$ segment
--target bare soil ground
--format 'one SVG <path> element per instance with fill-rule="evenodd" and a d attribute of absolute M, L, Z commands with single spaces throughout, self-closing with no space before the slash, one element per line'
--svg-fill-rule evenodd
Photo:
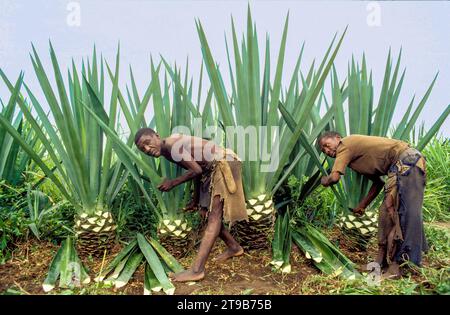
<path fill-rule="evenodd" d="M 206 278 L 198 283 L 173 283 L 176 287 L 175 294 L 229 294 L 233 295 L 242 294 L 301 294 L 305 292 L 303 285 L 311 285 L 308 280 L 320 275 L 319 271 L 294 247 L 291 258 L 292 272 L 288 274 L 275 273 L 270 266 L 271 256 L 271 249 L 247 252 L 242 256 L 236 257 L 222 264 L 215 263 L 212 259 L 225 249 L 223 243 L 218 242 L 215 246 L 206 267 Z M 46 294 L 42 289 L 42 284 L 46 276 L 51 260 L 59 247 L 49 242 L 31 240 L 19 244 L 8 262 L 0 266 L 0 294 L 11 290 L 25 294 Z M 71 290 L 55 289 L 49 294 L 122 294 L 139 295 L 143 294 L 143 266 L 141 266 L 127 285 L 119 289 L 94 282 L 80 289 Z M 328 238 L 339 245 L 340 249 L 354 262 L 359 266 L 360 271 L 364 271 L 366 264 L 372 261 L 376 253 L 376 240 L 372 240 L 367 250 L 355 250 L 355 246 L 337 228 L 327 232 Z M 83 259 L 84 264 L 88 267 L 92 280 L 100 272 L 102 265 L 106 266 L 120 250 L 122 246 L 117 243 L 105 260 L 99 259 Z M 193 251 L 191 254 L 179 260 L 184 267 L 188 268 L 197 254 Z M 431 264 L 425 258 L 423 263 L 425 268 Z"/>
<path fill-rule="evenodd" d="M 302 281 L 311 274 L 318 274 L 318 270 L 308 263 L 301 253 L 294 251 L 292 261 L 292 274 L 283 274 L 273 272 L 269 263 L 271 259 L 270 249 L 260 251 L 252 251 L 221 264 L 215 263 L 210 258 L 206 267 L 206 276 L 203 281 L 195 283 L 174 283 L 176 290 L 175 294 L 298 294 Z M 19 244 L 12 259 L 5 264 L 0 266 L 0 292 L 4 292 L 11 288 L 24 294 L 45 294 L 42 288 L 42 284 L 47 274 L 48 267 L 58 247 L 48 242 L 31 241 L 26 243 Z M 143 266 L 141 266 L 134 275 L 132 280 L 124 287 L 119 289 L 94 284 L 89 284 L 87 290 L 80 293 L 91 294 L 143 294 Z M 103 259 L 84 259 L 85 266 L 89 267 L 91 278 L 95 277 L 101 269 Z M 195 257 L 195 252 L 179 261 L 187 268 Z M 107 265 L 114 256 L 120 250 L 121 246 L 117 244 L 103 264 Z M 211 258 L 219 254 L 226 248 L 221 244 L 217 244 L 211 254 Z M 56 289 L 50 293 L 64 293 L 64 290 Z"/>

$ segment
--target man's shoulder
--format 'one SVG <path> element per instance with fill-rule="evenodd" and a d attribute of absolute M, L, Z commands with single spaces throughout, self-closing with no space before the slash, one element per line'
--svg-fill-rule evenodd
<path fill-rule="evenodd" d="M 182 141 L 185 142 L 200 141 L 200 142 L 204 140 L 202 138 L 186 134 L 180 133 L 173 133 L 167 137 L 166 140 L 168 140 L 172 142 Z"/>
<path fill-rule="evenodd" d="M 347 151 L 348 152 L 354 152 L 359 150 L 357 149 L 366 144 L 368 144 L 374 141 L 375 139 L 373 138 L 380 138 L 371 136 L 356 134 L 352 134 L 341 139 L 341 144 L 340 144 L 338 149 L 338 153 L 341 152 Z"/>
<path fill-rule="evenodd" d="M 345 143 L 350 143 L 356 141 L 362 141 L 367 140 L 373 138 L 380 138 L 378 137 L 371 136 L 365 135 L 357 134 L 353 134 L 342 138 L 342 140 L 341 141 Z"/>
<path fill-rule="evenodd" d="M 165 140 L 168 145 L 172 145 L 175 143 L 180 142 L 178 141 L 183 141 L 183 142 L 187 140 L 189 136 L 187 136 L 183 134 L 178 133 L 174 133 L 165 138 Z"/>
<path fill-rule="evenodd" d="M 393 139 L 386 137 L 376 136 L 362 135 L 358 134 L 355 134 L 344 137 L 341 141 L 347 145 L 359 145 L 363 144 L 368 145 L 375 144 L 373 145 L 384 144 L 395 144 L 403 142 L 404 143 L 403 141 L 397 139 Z"/>

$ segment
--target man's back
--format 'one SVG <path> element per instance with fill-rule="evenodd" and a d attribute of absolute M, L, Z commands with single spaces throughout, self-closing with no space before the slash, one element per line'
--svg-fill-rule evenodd
<path fill-rule="evenodd" d="M 336 159 L 332 170 L 344 174 L 346 165 L 359 173 L 370 176 L 379 176 L 386 175 L 391 164 L 396 161 L 401 153 L 410 146 L 403 141 L 381 137 L 360 135 L 353 135 L 342 138 L 337 150 Z"/>
<path fill-rule="evenodd" d="M 183 157 L 179 154 L 183 149 L 188 154 L 190 159 L 198 163 L 203 168 L 208 166 L 210 162 L 215 160 L 228 159 L 233 160 L 233 157 L 239 158 L 232 150 L 224 148 L 210 140 L 206 140 L 198 137 L 180 134 L 173 134 L 165 139 L 166 143 L 170 149 L 170 152 L 167 152 L 163 155 L 170 160 L 175 161 L 180 161 Z"/>

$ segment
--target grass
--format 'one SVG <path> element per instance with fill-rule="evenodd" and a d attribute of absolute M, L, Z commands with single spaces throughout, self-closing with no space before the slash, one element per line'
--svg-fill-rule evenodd
<path fill-rule="evenodd" d="M 369 283 L 366 278 L 350 281 L 335 277 L 324 276 L 320 274 L 311 276 L 306 279 L 300 288 L 300 294 L 346 294 L 369 295 L 400 295 L 423 294 L 450 294 L 450 260 L 448 255 L 450 247 L 450 228 L 439 225 L 431 224 L 425 224 L 425 231 L 430 247 L 429 252 L 424 255 L 424 264 L 422 268 L 411 266 L 410 267 L 404 266 L 407 270 L 406 275 L 402 279 L 396 280 L 382 280 L 379 285 Z"/>
<path fill-rule="evenodd" d="M 430 249 L 426 256 L 432 264 L 431 266 L 445 266 L 450 269 L 450 259 L 449 255 L 450 251 L 450 224 L 428 223 L 430 224 L 425 224 L 425 232 L 428 242 Z"/>
<path fill-rule="evenodd" d="M 418 268 L 418 274 L 410 275 L 398 280 L 384 280 L 378 285 L 372 285 L 368 283 L 366 279 L 362 279 L 350 281 L 339 278 L 326 277 L 322 275 L 314 275 L 306 279 L 301 288 L 299 293 L 313 295 L 318 294 L 373 295 L 392 295 L 433 294 L 450 294 L 450 267 L 448 266 L 442 269 L 426 268 Z"/>
<path fill-rule="evenodd" d="M 423 153 L 427 161 L 427 183 L 425 192 L 423 208 L 424 220 L 429 222 L 438 221 L 450 221 L 450 168 L 448 167 L 450 164 L 450 143 L 449 139 L 435 137 L 423 151 Z"/>

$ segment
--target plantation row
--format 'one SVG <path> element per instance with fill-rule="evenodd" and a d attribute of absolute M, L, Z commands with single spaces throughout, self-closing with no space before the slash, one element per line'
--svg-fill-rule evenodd
<path fill-rule="evenodd" d="M 184 173 L 181 168 L 164 159 L 155 159 L 138 151 L 134 145 L 134 134 L 142 127 L 154 128 L 163 138 L 170 135 L 174 127 L 182 125 L 194 129 L 194 119 L 201 118 L 203 127 L 214 126 L 218 130 L 231 126 L 279 127 L 279 136 L 265 135 L 270 155 L 280 154 L 277 168 L 268 172 L 261 172 L 262 158 L 254 161 L 243 158 L 243 181 L 249 222 L 238 222 L 231 232 L 246 249 L 272 248 L 274 270 L 290 272 L 290 249 L 294 243 L 322 272 L 352 279 L 360 276 L 352 262 L 312 224 L 318 211 L 326 211 L 327 225 L 338 224 L 347 232 L 366 242 L 376 233 L 377 212 L 374 206 L 361 217 L 354 217 L 350 211 L 369 190 L 369 180 L 353 172 L 347 172 L 341 184 L 332 187 L 333 195 L 326 208 L 312 213 L 305 206 L 332 165 L 332 160 L 323 156 L 314 142 L 324 130 L 336 130 L 342 135 L 356 134 L 385 136 L 409 142 L 422 151 L 438 132 L 450 112 L 450 104 L 428 131 L 416 126 L 437 78 L 433 78 L 424 95 L 416 100 L 414 96 L 398 124 L 392 123 L 405 75 L 400 65 L 401 53 L 394 59 L 389 51 L 378 101 L 374 99 L 375 91 L 372 75 L 364 56 L 360 62 L 352 58 L 345 76 L 340 77 L 333 65 L 346 32 L 333 38 L 320 63 L 313 62 L 304 72 L 301 67 L 303 47 L 300 52 L 288 86 L 282 86 L 288 24 L 286 20 L 273 74 L 270 67 L 272 58 L 268 36 L 263 51 L 259 49 L 257 32 L 249 11 L 246 31 L 240 43 L 233 23 L 232 38 L 227 44 L 228 65 L 218 66 L 209 46 L 205 32 L 200 22 L 196 23 L 203 59 L 196 91 L 187 68 L 177 68 L 163 59 L 150 62 L 150 81 L 143 92 L 138 91 L 131 68 L 129 85 L 124 90 L 119 87 L 120 50 L 113 65 L 98 57 L 95 48 L 91 59 L 82 61 L 81 68 L 74 63 L 69 69 L 61 69 L 54 49 L 50 44 L 51 69 L 45 69 L 34 47 L 30 58 L 45 100 L 39 100 L 23 80 L 23 74 L 13 81 L 0 70 L 0 75 L 10 94 L 2 103 L 0 119 L 0 173 L 2 184 L 0 207 L 8 215 L 26 208 L 30 230 L 38 238 L 51 234 L 47 218 L 57 212 L 73 218 L 73 226 L 65 226 L 64 239 L 50 266 L 43 290 L 50 291 L 58 281 L 61 288 L 90 282 L 90 277 L 78 255 L 102 258 L 122 234 L 124 221 L 130 222 L 126 215 L 135 216 L 134 232 L 144 233 L 121 238 L 128 243 L 96 280 L 113 281 L 118 288 L 125 285 L 139 266 L 145 264 L 145 293 L 160 290 L 172 295 L 174 287 L 166 274 L 184 269 L 173 256 L 180 257 L 195 246 L 198 224 L 181 209 L 191 200 L 191 183 L 181 184 L 167 193 L 156 189 L 164 178 L 174 178 Z M 435 181 L 434 187 L 442 200 L 448 199 L 448 183 Z M 10 248 L 6 223 L 2 228 L 2 255 Z M 137 208 L 134 214 L 125 212 L 113 213 L 113 208 Z M 225 70 L 229 71 L 231 91 L 224 87 Z M 124 128 L 130 131 L 128 139 L 118 135 Z M 432 209 L 445 209 L 446 205 L 434 204 Z M 203 87 L 205 68 L 208 79 L 207 87 Z M 42 193 L 44 189 L 56 194 L 49 197 Z M 120 118 L 124 116 L 127 126 L 119 125 Z M 152 223 L 157 235 L 149 235 Z M 330 84 L 329 96 L 324 89 L 325 84 Z M 229 142 L 224 138 L 221 145 L 228 148 Z M 73 283 L 74 272 L 80 281 Z M 257 153 L 268 148 L 256 147 Z M 148 121 L 148 111 L 154 114 Z M 257 141 L 261 147 L 266 141 Z M 247 142 L 245 152 L 250 152 Z M 57 223 L 55 229 L 63 230 Z"/>

